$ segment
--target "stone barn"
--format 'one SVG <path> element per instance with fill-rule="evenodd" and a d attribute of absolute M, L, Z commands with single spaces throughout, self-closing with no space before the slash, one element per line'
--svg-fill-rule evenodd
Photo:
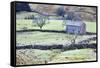
<path fill-rule="evenodd" d="M 86 24 L 84 22 L 80 21 L 67 20 L 66 27 L 66 32 L 72 34 L 85 34 L 86 32 Z"/>

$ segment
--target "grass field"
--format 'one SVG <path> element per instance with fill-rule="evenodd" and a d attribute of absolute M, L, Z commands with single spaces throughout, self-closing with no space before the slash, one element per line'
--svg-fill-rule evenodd
<path fill-rule="evenodd" d="M 96 59 L 96 54 L 93 49 L 83 49 L 73 50 L 62 52 L 58 49 L 57 51 L 57 49 L 53 50 L 45 50 L 31 49 L 26 49 L 22 50 L 17 50 L 17 65 L 30 64 L 40 64 L 55 63 L 69 62 L 73 62 L 86 61 L 95 61 Z"/>
<path fill-rule="evenodd" d="M 23 30 L 23 28 L 30 29 L 40 29 L 36 24 L 35 22 L 34 24 L 32 20 L 17 20 L 17 30 Z M 43 26 L 43 30 L 47 30 L 45 29 L 50 30 L 64 30 L 65 28 L 66 27 L 62 26 L 62 21 L 50 21 L 50 23 L 47 23 L 47 24 Z M 51 24 L 51 22 L 52 22 L 52 23 Z"/>
<path fill-rule="evenodd" d="M 59 20 L 51 20 L 49 23 L 43 26 L 43 30 L 47 30 L 45 29 L 50 30 L 65 30 L 65 28 L 67 27 L 63 26 L 63 21 Z M 39 29 L 38 25 L 37 27 L 35 23 L 31 23 L 34 21 L 30 20 L 17 20 L 17 27 L 16 25 L 18 31 L 19 30 L 23 30 L 24 28 L 29 29 Z M 94 32 L 95 34 L 96 30 L 96 23 L 94 22 L 85 22 L 86 24 L 86 31 L 89 32 Z M 91 29 L 91 27 L 92 27 L 92 28 Z"/>
<path fill-rule="evenodd" d="M 17 34 L 17 43 L 27 44 L 42 43 L 46 43 L 50 44 L 50 43 L 54 44 L 67 43 L 65 42 L 69 43 L 71 42 L 71 41 L 74 37 L 74 35 L 72 35 L 65 33 L 58 33 L 46 32 L 42 32 L 37 31 L 33 32 L 29 32 Z M 17 20 L 17 30 L 22 30 L 26 29 L 24 30 L 33 29 L 41 29 L 34 23 L 32 23 L 32 20 Z M 48 22 L 47 24 L 43 26 L 43 30 L 56 30 L 60 31 L 61 30 L 65 30 L 65 26 L 62 25 L 62 21 L 60 19 L 59 21 L 57 20 L 53 21 L 55 20 L 51 20 L 49 24 Z M 89 32 L 91 32 L 95 33 L 96 31 L 96 24 L 93 22 L 86 22 L 86 28 L 88 29 L 85 29 Z M 84 39 L 90 36 L 88 35 L 78 35 L 78 36 L 77 40 Z"/>
<path fill-rule="evenodd" d="M 76 49 L 78 50 L 73 50 L 62 52 L 62 53 L 55 56 L 53 62 L 57 63 L 58 61 L 58 63 L 63 62 L 67 62 L 65 61 L 69 62 L 73 62 L 86 61 L 92 60 L 92 61 L 96 60 L 96 55 L 93 51 L 92 49 Z M 52 62 L 52 61 L 51 60 L 51 62 Z"/>
<path fill-rule="evenodd" d="M 34 32 L 29 32 L 25 33 L 17 34 L 17 38 L 15 39 L 17 39 L 17 43 L 26 44 L 36 44 L 40 43 L 41 44 L 62 44 L 69 43 L 70 44 L 72 39 L 76 36 L 68 34 L 62 33 L 56 33 L 46 32 L 42 32 L 36 31 Z M 78 35 L 76 42 L 77 41 L 78 41 L 89 38 L 90 37 L 95 35 Z"/>
<path fill-rule="evenodd" d="M 95 61 L 96 59 L 96 52 L 95 54 L 94 49 L 79 49 L 67 51 L 62 52 L 60 49 L 45 50 L 33 49 L 22 49 L 20 50 L 16 50 L 16 57 L 17 65 L 21 65 L 25 64 L 23 65 L 30 64 L 41 64 L 54 63 L 71 62 L 88 61 Z M 74 35 L 73 35 L 65 33 L 60 33 L 46 32 L 34 31 L 32 32 L 16 32 L 16 42 L 18 43 L 28 45 L 26 44 L 31 44 L 33 45 L 38 43 L 43 44 L 58 44 L 71 43 L 71 40 L 76 36 Z M 16 24 L 17 30 L 22 30 L 37 29 L 41 29 L 34 23 L 32 23 L 32 20 L 16 20 Z M 62 21 L 60 20 L 56 21 L 58 20 L 51 20 L 50 22 L 43 26 L 43 30 L 59 30 L 57 31 L 65 30 L 65 26 L 62 25 Z M 87 32 L 91 32 L 96 33 L 96 23 L 94 22 L 85 22 L 86 24 L 86 28 Z M 77 41 L 88 38 L 89 37 L 95 36 L 93 35 L 78 35 L 77 39 L 75 40 Z M 94 42 L 93 40 L 92 42 Z"/>

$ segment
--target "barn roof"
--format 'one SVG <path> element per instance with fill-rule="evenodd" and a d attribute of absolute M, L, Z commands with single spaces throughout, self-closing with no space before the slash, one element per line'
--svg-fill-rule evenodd
<path fill-rule="evenodd" d="M 67 20 L 66 25 L 77 26 L 81 26 L 85 24 L 83 21 L 77 21 Z"/>

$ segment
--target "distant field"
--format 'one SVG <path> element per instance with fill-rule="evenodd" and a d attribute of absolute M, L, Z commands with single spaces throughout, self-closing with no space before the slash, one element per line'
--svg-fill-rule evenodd
<path fill-rule="evenodd" d="M 63 21 L 59 20 L 50 20 L 52 21 L 48 21 L 50 22 L 43 26 L 44 31 L 45 29 L 50 30 L 65 30 L 65 26 L 63 26 Z M 26 28 L 27 29 L 39 29 L 39 27 L 35 25 L 37 24 L 31 22 L 34 22 L 31 20 L 17 20 L 17 30 L 22 30 Z M 96 23 L 94 22 L 85 22 L 86 24 L 86 28 L 87 32 L 96 32 Z"/>
<path fill-rule="evenodd" d="M 34 24 L 32 20 L 17 20 L 17 30 L 23 30 L 23 28 L 30 29 L 40 29 L 36 24 L 35 22 Z M 43 26 L 43 30 L 47 30 L 45 29 L 50 30 L 65 30 L 65 28 L 62 24 L 62 21 L 58 20 L 60 21 L 54 20 L 56 21 L 51 21 L 45 25 Z"/>

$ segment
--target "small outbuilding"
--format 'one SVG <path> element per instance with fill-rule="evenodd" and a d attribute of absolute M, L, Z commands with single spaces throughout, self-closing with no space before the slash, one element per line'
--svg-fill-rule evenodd
<path fill-rule="evenodd" d="M 86 24 L 82 21 L 77 21 L 67 20 L 66 27 L 66 31 L 67 33 L 76 34 L 85 34 L 86 32 Z"/>
<path fill-rule="evenodd" d="M 85 34 L 86 32 L 86 25 L 82 20 L 81 15 L 78 13 L 72 12 L 68 12 L 66 16 L 65 14 L 66 22 L 66 31 L 67 33 L 76 34 Z"/>

